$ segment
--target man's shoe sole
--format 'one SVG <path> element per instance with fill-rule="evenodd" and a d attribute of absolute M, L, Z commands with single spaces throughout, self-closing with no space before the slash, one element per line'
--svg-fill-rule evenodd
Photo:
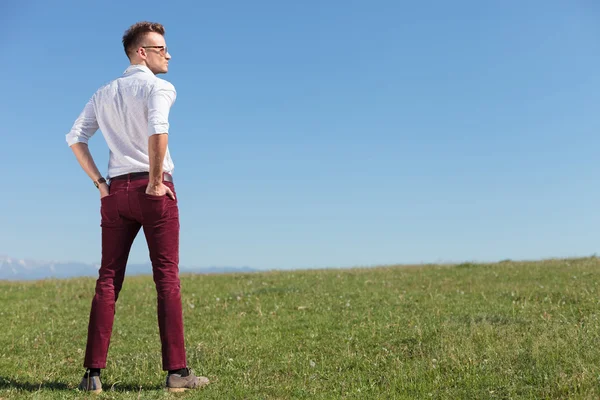
<path fill-rule="evenodd" d="M 187 388 L 167 388 L 167 391 L 173 393 L 178 393 L 183 392 L 189 389 Z"/>

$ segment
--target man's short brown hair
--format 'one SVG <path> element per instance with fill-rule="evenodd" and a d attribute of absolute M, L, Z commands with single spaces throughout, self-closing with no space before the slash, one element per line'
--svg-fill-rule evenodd
<path fill-rule="evenodd" d="M 123 36 L 122 41 L 126 55 L 131 59 L 130 52 L 136 51 L 141 42 L 145 35 L 150 32 L 155 32 L 160 34 L 164 36 L 165 30 L 162 24 L 154 22 L 143 21 L 134 24 L 125 32 Z"/>

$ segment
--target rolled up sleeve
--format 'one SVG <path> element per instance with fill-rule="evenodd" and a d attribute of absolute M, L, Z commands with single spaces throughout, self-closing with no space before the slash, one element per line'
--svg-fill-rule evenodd
<path fill-rule="evenodd" d="M 93 98 L 88 101 L 88 102 L 79 116 L 74 123 L 70 131 L 66 136 L 66 140 L 69 146 L 69 147 L 77 143 L 88 143 L 88 140 L 92 137 L 99 127 L 97 120 L 93 102 Z"/>
<path fill-rule="evenodd" d="M 149 96 L 148 103 L 148 135 L 169 133 L 169 124 L 168 119 L 170 109 L 176 98 L 176 92 L 173 85 L 165 81 L 163 81 L 161 85 L 157 85 Z"/>

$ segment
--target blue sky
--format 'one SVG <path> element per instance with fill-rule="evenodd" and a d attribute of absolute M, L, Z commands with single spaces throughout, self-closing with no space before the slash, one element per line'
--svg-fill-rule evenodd
<path fill-rule="evenodd" d="M 166 79 L 176 86 L 179 95 L 171 111 L 170 149 L 174 160 L 181 219 L 181 264 L 198 266 L 229 265 L 274 268 L 332 267 L 405 263 L 530 259 L 589 255 L 600 250 L 600 201 L 598 156 L 600 116 L 595 107 L 600 103 L 600 6 L 594 1 L 363 1 L 294 2 L 290 1 L 155 2 L 8 1 L 1 4 L 2 80 L 0 143 L 4 185 L 0 199 L 0 254 L 45 260 L 98 262 L 100 258 L 99 201 L 97 191 L 80 168 L 63 138 L 96 88 L 123 73 L 128 63 L 119 40 L 129 25 L 140 20 L 163 22 L 172 59 Z M 100 170 L 106 172 L 108 151 L 99 131 L 89 144 Z M 142 234 L 135 242 L 130 261 L 142 263 L 149 259 Z"/>

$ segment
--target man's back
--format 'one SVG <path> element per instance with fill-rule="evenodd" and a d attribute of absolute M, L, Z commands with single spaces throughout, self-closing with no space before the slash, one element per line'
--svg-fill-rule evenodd
<path fill-rule="evenodd" d="M 169 132 L 168 111 L 176 98 L 176 91 L 172 84 L 155 76 L 147 67 L 140 65 L 131 65 L 123 75 L 100 88 L 93 96 L 67 136 L 67 142 L 71 145 L 78 142 L 86 142 L 98 128 L 102 131 L 110 151 L 108 173 L 108 178 L 134 172 L 149 171 L 148 144 L 148 137 L 153 134 Z M 167 148 L 163 165 L 164 172 L 172 173 L 174 166 Z"/>

